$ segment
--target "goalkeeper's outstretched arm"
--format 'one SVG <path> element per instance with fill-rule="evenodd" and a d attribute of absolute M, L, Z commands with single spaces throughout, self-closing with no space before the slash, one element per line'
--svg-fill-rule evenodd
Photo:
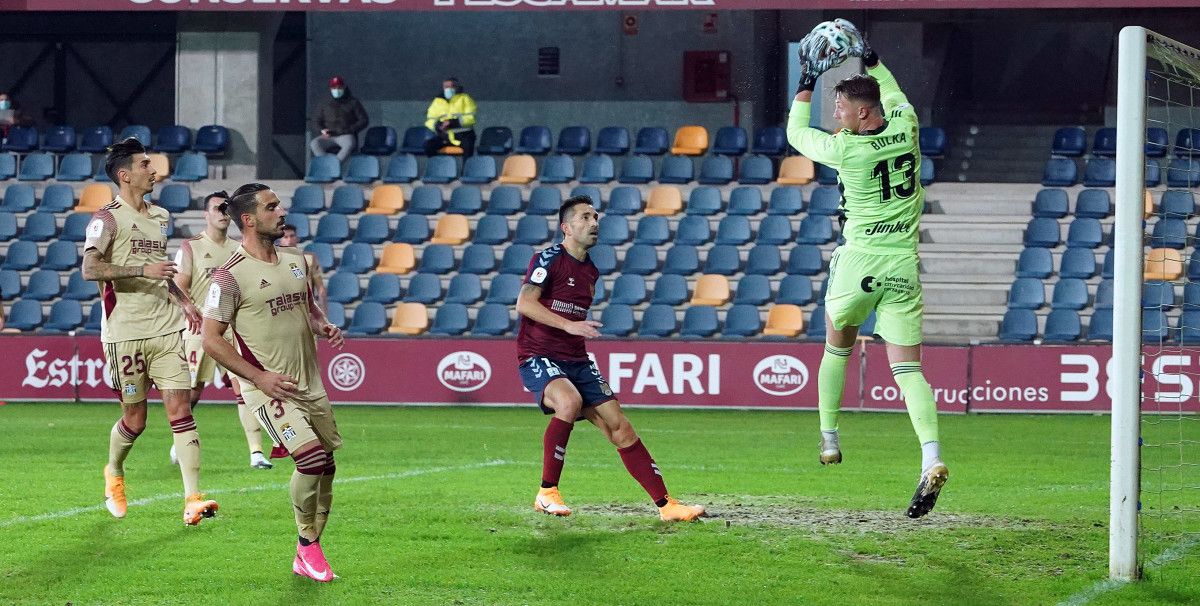
<path fill-rule="evenodd" d="M 789 144 L 804 156 L 833 168 L 839 168 L 841 152 L 836 138 L 818 129 L 810 127 L 812 90 L 801 90 L 795 96 L 789 116 L 786 132 Z"/>
<path fill-rule="evenodd" d="M 911 106 L 906 96 L 900 88 L 893 74 L 876 58 L 876 63 L 868 66 L 867 71 L 869 75 L 876 79 L 880 87 L 881 100 L 885 116 L 900 106 Z"/>

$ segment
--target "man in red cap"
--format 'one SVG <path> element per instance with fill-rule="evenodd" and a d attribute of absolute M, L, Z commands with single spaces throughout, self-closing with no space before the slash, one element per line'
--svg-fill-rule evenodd
<path fill-rule="evenodd" d="M 343 79 L 339 76 L 334 76 L 329 80 L 330 98 L 320 107 L 314 118 L 314 122 L 319 134 L 310 141 L 310 148 L 314 156 L 324 156 L 336 147 L 338 160 L 343 161 L 353 152 L 357 144 L 357 134 L 368 126 L 369 120 L 364 108 L 357 98 L 351 94 Z"/>

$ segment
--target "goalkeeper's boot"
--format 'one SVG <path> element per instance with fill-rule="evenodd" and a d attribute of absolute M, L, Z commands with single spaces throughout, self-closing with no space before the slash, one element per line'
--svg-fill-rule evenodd
<path fill-rule="evenodd" d="M 320 582 L 330 582 L 336 577 L 326 559 L 319 542 L 313 542 L 306 546 L 297 544 L 297 554 L 293 563 L 293 572 L 298 575 L 307 577 Z"/>
<path fill-rule="evenodd" d="M 942 488 L 948 479 L 948 467 L 943 463 L 939 461 L 932 465 L 921 475 L 918 485 L 906 513 L 909 518 L 919 518 L 927 514 L 933 509 Z"/>
<path fill-rule="evenodd" d="M 551 515 L 563 517 L 571 515 L 571 510 L 566 506 L 557 486 L 547 488 L 541 488 L 536 496 L 534 506 L 535 511 Z"/>
<path fill-rule="evenodd" d="M 666 504 L 659 508 L 660 514 L 660 519 L 665 522 L 686 521 L 692 521 L 698 518 L 705 513 L 705 507 L 698 505 L 688 505 L 681 503 L 668 495 Z"/>
<path fill-rule="evenodd" d="M 839 464 L 842 462 L 842 454 L 840 450 L 840 444 L 835 440 L 828 440 L 823 435 L 819 444 L 820 451 L 819 460 L 822 465 Z"/>
<path fill-rule="evenodd" d="M 112 515 L 117 518 L 121 518 L 125 517 L 127 510 L 127 501 L 125 493 L 125 489 L 124 478 L 112 475 L 109 466 L 104 466 L 105 490 L 105 506 Z"/>
<path fill-rule="evenodd" d="M 198 525 L 203 518 L 211 518 L 215 516 L 219 506 L 215 500 L 207 499 L 201 494 L 195 494 L 185 498 L 185 508 L 183 514 L 183 520 L 186 525 L 193 526 Z"/>

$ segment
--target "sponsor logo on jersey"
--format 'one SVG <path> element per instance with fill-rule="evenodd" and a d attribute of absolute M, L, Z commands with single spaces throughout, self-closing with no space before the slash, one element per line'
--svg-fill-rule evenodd
<path fill-rule="evenodd" d="M 458 351 L 446 355 L 439 363 L 437 367 L 437 379 L 448 389 L 458 392 L 469 392 L 477 390 L 487 384 L 490 379 L 492 372 L 489 362 L 481 355 L 471 351 Z"/>
<path fill-rule="evenodd" d="M 808 370 L 800 360 L 790 355 L 775 355 L 764 358 L 756 365 L 753 372 L 753 379 L 756 386 L 762 391 L 773 396 L 785 396 L 797 393 L 807 384 L 809 376 Z"/>
<path fill-rule="evenodd" d="M 875 292 L 882 284 L 880 281 L 873 276 L 867 276 L 860 281 L 860 286 L 863 291 L 867 293 Z"/>
<path fill-rule="evenodd" d="M 261 279 L 260 284 L 260 289 L 268 287 L 272 285 L 267 281 L 265 279 Z"/>
<path fill-rule="evenodd" d="M 893 223 L 877 222 L 872 224 L 863 234 L 867 236 L 881 234 L 908 233 L 912 228 L 912 223 L 908 221 L 898 221 Z"/>
<path fill-rule="evenodd" d="M 274 316 L 286 311 L 290 311 L 296 307 L 305 305 L 307 301 L 307 291 L 299 291 L 297 292 L 287 293 L 267 300 L 266 302 L 271 311 L 271 315 Z"/>
<path fill-rule="evenodd" d="M 568 277 L 568 287 L 574 287 L 575 285 L 575 281 L 573 277 Z"/>

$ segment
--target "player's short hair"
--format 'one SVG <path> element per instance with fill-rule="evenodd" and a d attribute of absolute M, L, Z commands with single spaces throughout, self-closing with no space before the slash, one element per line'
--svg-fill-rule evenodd
<path fill-rule="evenodd" d="M 585 204 L 591 206 L 595 205 L 593 201 L 589 196 L 580 194 L 572 196 L 566 199 L 560 207 L 558 214 L 559 225 L 565 222 L 571 217 L 571 210 L 576 206 Z"/>
<path fill-rule="evenodd" d="M 218 205 L 217 210 L 223 213 L 227 212 L 228 208 L 230 195 L 225 190 L 219 190 L 206 195 L 203 202 L 205 212 L 207 211 L 211 200 L 215 198 L 224 200 L 225 201 Z"/>
<path fill-rule="evenodd" d="M 834 89 L 835 95 L 840 95 L 851 101 L 868 105 L 872 107 L 881 107 L 881 95 L 879 85 L 876 79 L 872 76 L 859 74 L 848 77 L 838 82 Z"/>
<path fill-rule="evenodd" d="M 233 221 L 241 231 L 244 227 L 242 217 L 243 214 L 254 214 L 257 206 L 257 195 L 259 192 L 269 190 L 269 186 L 259 183 L 250 183 L 238 187 L 233 193 L 230 199 L 228 213 Z"/>
<path fill-rule="evenodd" d="M 130 170 L 133 156 L 143 154 L 147 151 L 143 144 L 134 137 L 129 137 L 108 147 L 105 163 L 105 173 L 114 183 L 120 185 L 116 174 L 120 170 Z"/>

